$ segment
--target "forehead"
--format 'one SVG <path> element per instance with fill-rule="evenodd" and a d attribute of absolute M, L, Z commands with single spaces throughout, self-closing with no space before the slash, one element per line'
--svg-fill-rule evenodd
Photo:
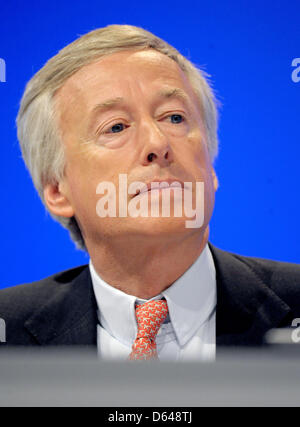
<path fill-rule="evenodd" d="M 116 96 L 120 96 L 122 92 L 127 95 L 134 90 L 144 92 L 151 87 L 152 90 L 158 89 L 163 85 L 178 87 L 184 89 L 187 94 L 193 97 L 193 91 L 189 82 L 186 76 L 177 63 L 165 55 L 152 49 L 148 49 L 141 51 L 124 51 L 111 54 L 101 58 L 93 63 L 84 66 L 67 80 L 57 93 L 60 103 L 65 104 L 65 107 L 78 98 L 88 107 L 94 102 L 102 98 Z"/>

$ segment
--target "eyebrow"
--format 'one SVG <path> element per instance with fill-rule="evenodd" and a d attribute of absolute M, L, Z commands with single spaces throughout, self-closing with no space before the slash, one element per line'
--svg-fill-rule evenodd
<path fill-rule="evenodd" d="M 125 98 L 121 97 L 117 97 L 108 99 L 103 102 L 96 104 L 91 111 L 90 116 L 92 120 L 98 112 L 103 112 L 108 111 L 112 109 L 125 103 Z M 185 91 L 179 88 L 165 88 L 160 90 L 157 94 L 159 98 L 164 99 L 178 99 L 182 101 L 188 105 L 189 103 L 189 96 L 185 92 Z"/>
<path fill-rule="evenodd" d="M 103 102 L 99 103 L 94 106 L 89 114 L 90 119 L 88 128 L 91 129 L 96 116 L 99 112 L 103 112 L 108 111 L 119 105 L 121 105 L 125 103 L 125 99 L 122 97 L 117 97 L 109 99 L 108 99 Z"/>
<path fill-rule="evenodd" d="M 113 108 L 118 105 L 122 105 L 120 104 L 124 103 L 125 99 L 121 97 L 117 97 L 115 98 L 114 98 L 106 100 L 103 102 L 95 105 L 91 111 L 90 116 L 92 117 L 96 114 L 94 113 L 103 112 L 109 110 Z"/>
<path fill-rule="evenodd" d="M 188 102 L 189 101 L 189 97 L 187 95 L 182 89 L 178 88 L 167 88 L 159 91 L 158 94 L 159 97 L 168 99 L 171 98 L 177 98 L 183 100 L 184 102 Z M 125 99 L 122 97 L 117 97 L 115 98 L 109 99 L 101 103 L 97 104 L 96 104 L 92 110 L 91 115 L 95 111 L 101 111 L 105 110 L 110 109 L 120 104 L 124 103 Z"/>
<path fill-rule="evenodd" d="M 185 103 L 188 104 L 189 102 L 189 98 L 185 91 L 179 88 L 165 88 L 167 89 L 162 89 L 162 90 L 158 92 L 158 94 L 161 98 L 165 98 L 167 99 L 172 98 L 176 98 L 181 100 Z"/>

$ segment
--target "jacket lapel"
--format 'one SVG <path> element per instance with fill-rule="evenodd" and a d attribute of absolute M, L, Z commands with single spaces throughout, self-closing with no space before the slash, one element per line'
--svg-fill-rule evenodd
<path fill-rule="evenodd" d="M 56 276 L 50 284 L 54 287 L 53 297 L 43 306 L 38 308 L 30 318 L 26 321 L 25 326 L 27 329 L 41 345 L 96 345 L 97 311 L 97 307 L 93 291 L 89 269 L 88 265 L 83 267 L 71 270 Z"/>
<path fill-rule="evenodd" d="M 254 260 L 229 253 L 218 249 L 210 245 L 216 268 L 217 290 L 216 329 L 216 340 L 217 346 L 228 345 L 259 345 L 263 344 L 265 333 L 272 328 L 278 327 L 283 320 L 291 311 L 290 307 L 265 283 L 266 273 L 255 264 Z"/>

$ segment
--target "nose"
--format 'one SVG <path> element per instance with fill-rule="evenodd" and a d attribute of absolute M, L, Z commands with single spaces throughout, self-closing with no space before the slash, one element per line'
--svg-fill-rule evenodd
<path fill-rule="evenodd" d="M 153 152 L 152 152 L 148 154 L 147 158 L 147 162 L 151 163 L 152 162 L 156 159 L 159 158 L 159 154 L 157 154 Z M 169 150 L 166 150 L 164 154 L 161 155 L 161 159 L 162 158 L 166 160 L 168 159 L 169 155 Z"/>
<path fill-rule="evenodd" d="M 170 142 L 169 137 L 162 132 L 158 124 L 152 119 L 147 121 L 143 121 L 143 125 L 141 127 L 141 131 L 140 135 L 143 148 L 142 153 L 142 162 L 144 166 L 151 164 L 156 163 L 162 166 L 166 166 L 173 162 L 173 151 Z"/>

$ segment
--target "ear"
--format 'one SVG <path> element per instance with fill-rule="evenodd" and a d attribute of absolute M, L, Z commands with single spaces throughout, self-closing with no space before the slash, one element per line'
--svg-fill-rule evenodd
<path fill-rule="evenodd" d="M 58 216 L 69 217 L 74 216 L 74 210 L 66 194 L 65 187 L 63 183 L 48 183 L 44 188 L 44 196 L 45 202 L 47 206 L 51 213 Z"/>
<path fill-rule="evenodd" d="M 212 166 L 212 171 L 213 183 L 214 189 L 216 192 L 219 187 L 219 184 L 218 177 L 217 177 L 215 169 Z"/>

